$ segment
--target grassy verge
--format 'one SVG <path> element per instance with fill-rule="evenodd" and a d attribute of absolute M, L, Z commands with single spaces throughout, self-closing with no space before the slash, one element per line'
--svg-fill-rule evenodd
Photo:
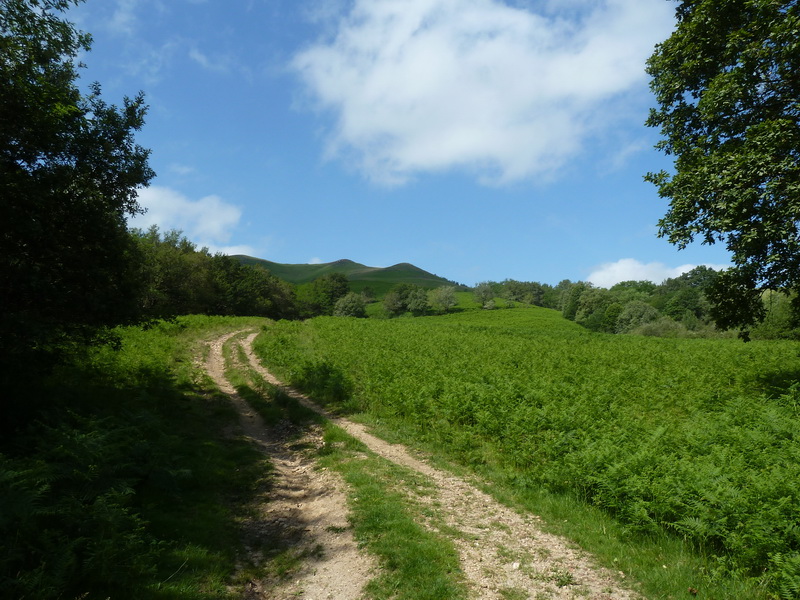
<path fill-rule="evenodd" d="M 453 600 L 467 597 L 456 550 L 448 538 L 423 526 L 415 516 L 420 514 L 421 508 L 410 494 L 410 490 L 425 490 L 426 483 L 421 476 L 376 456 L 339 428 L 328 424 L 325 433 L 325 445 L 322 450 L 320 464 L 340 472 L 349 486 L 349 500 L 352 511 L 351 518 L 356 538 L 380 559 L 382 573 L 368 585 L 366 592 L 374 599 L 419 600 Z"/>

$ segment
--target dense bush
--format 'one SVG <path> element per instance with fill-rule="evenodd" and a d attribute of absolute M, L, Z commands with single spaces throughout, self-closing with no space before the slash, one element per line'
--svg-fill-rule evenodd
<path fill-rule="evenodd" d="M 362 318 L 366 317 L 366 303 L 364 297 L 360 294 L 351 292 L 346 295 L 338 299 L 334 307 L 333 316 Z"/>

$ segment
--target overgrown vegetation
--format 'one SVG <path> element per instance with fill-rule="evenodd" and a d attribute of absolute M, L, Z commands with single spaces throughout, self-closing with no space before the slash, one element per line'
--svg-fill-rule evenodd
<path fill-rule="evenodd" d="M 238 346 L 239 354 L 229 364 L 239 363 L 226 372 L 237 391 L 270 424 L 286 419 L 301 427 L 320 422 L 324 428 L 324 444 L 318 451 L 319 467 L 338 471 L 347 483 L 348 499 L 351 511 L 349 519 L 359 544 L 367 547 L 380 561 L 381 569 L 365 588 L 366 596 L 373 599 L 441 600 L 465 598 L 466 593 L 457 553 L 451 540 L 440 532 L 428 528 L 417 522 L 420 504 L 409 490 L 427 494 L 431 484 L 426 477 L 375 455 L 360 442 L 268 383 L 257 373 L 247 366 L 247 358 Z M 267 555 L 263 568 L 289 578 L 298 564 L 297 559 L 286 562 L 289 554 Z M 332 402 L 347 396 L 347 391 L 332 384 L 331 374 L 323 369 L 307 373 L 306 376 L 327 379 L 327 385 L 320 397 Z M 230 344 L 226 349 L 230 356 Z"/>
<path fill-rule="evenodd" d="M 788 341 L 742 343 L 735 339 L 672 339 L 594 334 L 564 320 L 558 312 L 541 309 L 520 309 L 413 319 L 363 321 L 319 318 L 303 323 L 277 323 L 258 339 L 257 351 L 281 375 L 315 393 L 326 389 L 353 390 L 341 396 L 349 410 L 360 410 L 414 432 L 418 439 L 445 448 L 461 461 L 479 468 L 492 464 L 518 487 L 572 494 L 616 516 L 633 536 L 673 534 L 713 557 L 704 580 L 752 578 L 775 590 L 795 580 L 800 543 L 794 524 L 800 501 L 798 390 L 796 386 L 800 365 L 796 343 Z"/>
<path fill-rule="evenodd" d="M 222 427 L 236 418 L 227 399 L 214 396 L 192 362 L 198 336 L 222 329 L 256 323 L 252 320 L 192 317 L 150 327 L 119 329 L 120 349 L 104 346 L 89 351 L 57 369 L 47 380 L 31 387 L 31 393 L 48 395 L 48 409 L 40 413 L 36 422 L 12 436 L 5 436 L 0 447 L 0 530 L 4 550 L 0 564 L 0 596 L 7 598 L 171 598 L 226 598 L 238 542 L 236 513 L 267 468 L 261 455 L 244 442 L 220 437 Z"/>
<path fill-rule="evenodd" d="M 133 230 L 131 234 L 139 251 L 142 292 L 138 298 L 140 319 L 163 318 L 191 314 L 262 316 L 272 318 L 297 318 L 298 309 L 295 291 L 292 286 L 280 280 L 261 268 L 244 265 L 234 259 L 220 254 L 212 255 L 204 248 L 199 248 L 177 231 L 161 232 L 154 226 L 146 231 Z"/>

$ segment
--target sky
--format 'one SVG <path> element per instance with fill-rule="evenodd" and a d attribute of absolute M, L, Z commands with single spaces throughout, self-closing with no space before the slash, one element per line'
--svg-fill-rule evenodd
<path fill-rule="evenodd" d="M 280 263 L 317 263 L 348 259 L 378 268 L 406 262 L 465 285 L 509 279 L 555 284 L 564 279 L 589 281 L 603 288 L 631 278 L 660 282 L 702 264 L 723 269 L 730 261 L 724 246 L 694 244 L 681 251 L 656 233 L 669 204 L 643 177 L 647 172 L 671 168 L 670 159 L 654 149 L 659 132 L 643 125 L 654 102 L 644 61 L 674 28 L 674 2 L 661 0 L 90 0 L 67 12 L 66 17 L 93 37 L 92 51 L 82 56 L 82 82 L 100 81 L 106 101 L 117 104 L 143 90 L 150 109 L 137 143 L 151 150 L 150 163 L 158 176 L 138 196 L 147 213 L 131 220 L 131 226 L 178 230 L 200 247 L 227 254 L 245 254 Z"/>

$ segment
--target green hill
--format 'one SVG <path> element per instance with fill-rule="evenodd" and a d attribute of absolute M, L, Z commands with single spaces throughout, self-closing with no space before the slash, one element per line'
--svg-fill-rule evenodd
<path fill-rule="evenodd" d="M 285 281 L 296 284 L 308 283 L 324 275 L 336 272 L 344 274 L 349 280 L 354 291 L 360 291 L 368 287 L 377 296 L 382 296 L 397 283 L 410 283 L 426 288 L 432 288 L 448 285 L 457 285 L 450 281 L 426 271 L 409 263 L 401 263 L 385 268 L 371 267 L 345 259 L 319 264 L 283 264 L 244 255 L 236 255 L 231 257 L 245 264 L 263 267 L 277 277 Z"/>

